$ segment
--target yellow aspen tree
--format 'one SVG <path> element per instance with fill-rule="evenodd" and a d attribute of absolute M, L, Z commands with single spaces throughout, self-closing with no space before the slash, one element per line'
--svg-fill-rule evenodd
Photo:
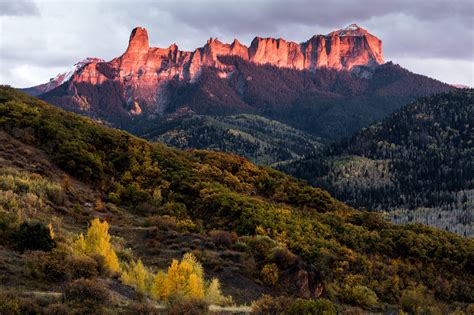
<path fill-rule="evenodd" d="M 85 237 L 81 234 L 73 246 L 80 252 L 87 255 L 100 255 L 104 260 L 104 267 L 111 272 L 120 272 L 120 267 L 118 258 L 110 242 L 110 236 L 108 232 L 109 226 L 106 221 L 102 222 L 97 218 L 91 221 L 91 225 L 88 230 Z"/>
<path fill-rule="evenodd" d="M 203 299 L 204 297 L 204 283 L 203 279 L 198 276 L 197 274 L 193 273 L 189 275 L 188 284 L 188 288 L 186 296 L 193 299 Z"/>
<path fill-rule="evenodd" d="M 73 250 L 76 254 L 81 255 L 85 255 L 86 253 L 86 242 L 83 234 L 81 232 L 78 238 L 74 243 L 73 246 Z"/>
<path fill-rule="evenodd" d="M 170 294 L 169 289 L 168 279 L 166 273 L 162 271 L 158 271 L 154 277 L 151 290 L 151 294 L 154 299 L 160 300 L 162 301 L 167 300 Z"/>
<path fill-rule="evenodd" d="M 198 262 L 197 258 L 191 253 L 186 253 L 183 257 L 183 258 L 181 263 L 185 262 L 189 264 L 191 267 L 191 272 L 195 274 L 200 278 L 203 279 L 204 277 L 204 273 L 202 265 Z"/>
<path fill-rule="evenodd" d="M 168 284 L 170 295 L 184 295 L 186 289 L 186 285 L 187 281 L 186 274 L 190 272 L 191 268 L 187 263 L 183 264 L 178 262 L 177 260 L 173 260 L 167 272 L 168 276 L 167 275 Z"/>
<path fill-rule="evenodd" d="M 127 271 L 123 272 L 121 276 L 121 281 L 125 284 L 135 287 L 137 291 L 141 294 L 146 294 L 148 291 L 148 284 L 150 277 L 149 271 L 145 267 L 139 258 L 138 262 L 133 261 Z"/>
<path fill-rule="evenodd" d="M 221 291 L 221 286 L 219 281 L 217 278 L 213 278 L 209 284 L 209 285 L 206 290 L 206 294 L 205 299 L 207 303 L 212 304 L 219 305 L 223 303 L 226 299 L 223 295 Z"/>

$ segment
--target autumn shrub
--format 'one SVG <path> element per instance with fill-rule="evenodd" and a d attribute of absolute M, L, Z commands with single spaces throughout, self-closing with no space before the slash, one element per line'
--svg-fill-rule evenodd
<path fill-rule="evenodd" d="M 30 315 L 43 314 L 41 307 L 36 300 L 29 297 L 19 297 L 16 292 L 8 292 L 6 293 L 0 293 L 0 314 L 11 315 L 25 315 L 23 314 Z"/>
<path fill-rule="evenodd" d="M 159 229 L 160 230 L 166 231 L 173 230 L 177 230 L 177 219 L 168 215 L 154 215 L 146 218 L 144 224 L 147 227 L 155 227 Z"/>
<path fill-rule="evenodd" d="M 182 203 L 174 202 L 167 202 L 159 208 L 158 213 L 158 214 L 163 215 L 167 215 L 175 217 L 180 219 L 184 219 L 186 218 L 188 214 L 186 205 Z"/>
<path fill-rule="evenodd" d="M 31 275 L 39 278 L 43 278 L 48 281 L 64 281 L 70 278 L 70 274 L 68 270 L 66 262 L 67 256 L 64 252 L 55 250 L 48 253 L 38 251 L 32 252 L 28 254 L 28 260 L 31 270 Z"/>
<path fill-rule="evenodd" d="M 198 299 L 191 299 L 179 300 L 179 299 L 170 303 L 167 312 L 168 315 L 204 315 L 209 313 L 209 305 L 205 301 Z"/>
<path fill-rule="evenodd" d="M 279 270 L 275 263 L 271 263 L 269 264 L 264 265 L 261 271 L 261 278 L 264 283 L 268 285 L 274 285 L 278 282 L 279 276 Z"/>
<path fill-rule="evenodd" d="M 276 248 L 273 251 L 271 259 L 279 268 L 286 268 L 292 265 L 296 262 L 298 257 L 292 253 L 285 247 L 280 246 Z"/>
<path fill-rule="evenodd" d="M 369 309 L 377 307 L 379 303 L 377 296 L 374 291 L 367 287 L 362 285 L 348 286 L 346 285 L 341 292 L 341 296 L 343 301 L 349 304 L 361 306 Z"/>
<path fill-rule="evenodd" d="M 190 219 L 181 219 L 183 220 L 178 220 L 177 225 L 177 230 L 181 233 L 194 233 L 199 232 L 200 229 L 199 226 Z"/>
<path fill-rule="evenodd" d="M 247 250 L 259 260 L 266 260 L 270 258 L 273 249 L 278 246 L 278 243 L 269 237 L 260 235 L 254 235 L 256 236 L 244 237 L 242 239 L 248 246 Z"/>
<path fill-rule="evenodd" d="M 288 297 L 283 296 L 277 297 L 273 297 L 269 295 L 263 295 L 261 298 L 253 302 L 251 306 L 252 310 L 252 314 L 259 315 L 284 315 L 288 314 L 288 310 L 292 303 L 292 299 Z"/>
<path fill-rule="evenodd" d="M 21 252 L 28 250 L 33 250 L 50 251 L 56 246 L 56 242 L 52 238 L 49 228 L 43 224 L 39 222 L 32 223 L 28 222 L 23 222 L 14 236 L 16 248 Z"/>
<path fill-rule="evenodd" d="M 333 315 L 337 314 L 337 310 L 335 305 L 329 300 L 322 298 L 316 300 L 298 299 L 291 304 L 288 311 L 288 315 L 299 315 L 303 314 L 308 315 Z"/>
<path fill-rule="evenodd" d="M 71 255 L 68 259 L 67 264 L 70 271 L 71 277 L 73 279 L 78 279 L 83 278 L 88 279 L 96 277 L 99 273 L 99 265 L 96 260 L 88 256 L 82 255 L 81 256 L 75 255 Z"/>
<path fill-rule="evenodd" d="M 55 303 L 53 304 L 49 304 L 44 310 L 44 314 L 51 315 L 68 315 L 73 313 L 69 306 L 67 304 L 59 303 Z"/>
<path fill-rule="evenodd" d="M 0 314 L 19 315 L 21 314 L 21 310 L 20 303 L 19 299 L 18 299 L 6 294 L 0 294 Z"/>
<path fill-rule="evenodd" d="M 221 230 L 213 230 L 209 232 L 209 234 L 213 242 L 217 247 L 222 248 L 230 248 L 234 242 L 235 239 L 230 232 Z"/>
<path fill-rule="evenodd" d="M 433 304 L 434 300 L 432 296 L 427 292 L 426 288 L 422 286 L 411 288 L 403 291 L 400 300 L 400 304 L 403 310 L 410 313 L 415 314 L 421 313 L 425 308 Z"/>
<path fill-rule="evenodd" d="M 74 304 L 95 305 L 102 305 L 108 302 L 110 297 L 109 294 L 103 286 L 99 283 L 93 280 L 85 279 L 78 279 L 68 284 L 64 291 L 64 300 L 68 303 Z"/>

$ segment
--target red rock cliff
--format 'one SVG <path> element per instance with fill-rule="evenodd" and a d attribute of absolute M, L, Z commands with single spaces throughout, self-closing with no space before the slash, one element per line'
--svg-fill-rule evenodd
<path fill-rule="evenodd" d="M 129 106 L 131 114 L 140 114 L 142 109 L 160 110 L 161 90 L 162 84 L 172 79 L 191 80 L 198 76 L 203 65 L 218 68 L 220 77 L 227 77 L 232 71 L 231 67 L 220 62 L 217 56 L 237 56 L 247 61 L 259 64 L 270 64 L 275 66 L 301 70 L 305 69 L 312 70 L 323 67 L 340 70 L 350 70 L 357 65 L 371 66 L 384 63 L 382 51 L 382 42 L 366 30 L 353 24 L 343 29 L 324 35 L 316 35 L 307 41 L 300 44 L 282 39 L 264 38 L 256 37 L 248 47 L 235 40 L 230 44 L 223 43 L 216 39 L 210 38 L 204 46 L 193 51 L 180 51 L 175 43 L 167 48 L 157 48 L 149 47 L 148 33 L 146 29 L 138 27 L 133 30 L 130 36 L 128 48 L 123 55 L 108 62 L 100 60 L 93 60 L 78 69 L 71 78 L 71 83 L 89 83 L 95 85 L 102 84 L 109 80 L 123 87 L 123 97 Z"/>

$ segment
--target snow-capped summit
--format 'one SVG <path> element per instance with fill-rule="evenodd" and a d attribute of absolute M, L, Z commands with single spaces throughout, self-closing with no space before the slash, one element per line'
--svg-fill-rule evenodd
<path fill-rule="evenodd" d="M 368 34 L 368 31 L 357 25 L 358 24 L 353 23 L 344 28 L 334 32 L 328 34 L 328 36 L 332 34 L 336 33 L 340 36 L 363 36 Z"/>
<path fill-rule="evenodd" d="M 52 90 L 62 84 L 70 80 L 75 73 L 80 70 L 85 66 L 93 62 L 99 63 L 100 62 L 106 62 L 100 58 L 88 57 L 74 64 L 70 69 L 65 72 L 59 74 L 52 78 L 50 78 L 49 82 L 36 86 L 29 88 L 23 90 L 31 95 L 35 96 L 46 93 Z"/>

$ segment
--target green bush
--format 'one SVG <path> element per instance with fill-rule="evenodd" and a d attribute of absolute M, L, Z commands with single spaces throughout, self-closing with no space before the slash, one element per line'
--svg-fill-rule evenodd
<path fill-rule="evenodd" d="M 31 298 L 25 297 L 16 297 L 14 293 L 12 292 L 5 294 L 0 294 L 0 314 L 4 315 L 17 315 L 15 314 L 22 315 L 30 315 L 43 314 L 40 306 L 37 301 Z"/>
<path fill-rule="evenodd" d="M 20 315 L 21 313 L 20 303 L 18 299 L 12 297 L 7 295 L 1 294 L 0 297 L 0 314 L 16 315 Z"/>
<path fill-rule="evenodd" d="M 422 312 L 429 306 L 433 304 L 434 302 L 433 298 L 427 292 L 425 287 L 420 286 L 415 288 L 404 290 L 400 299 L 400 304 L 403 310 L 412 314 L 418 314 Z"/>
<path fill-rule="evenodd" d="M 322 298 L 316 300 L 312 300 L 298 299 L 294 302 L 291 305 L 288 312 L 289 315 L 299 315 L 303 314 L 308 315 L 330 315 L 337 314 L 337 310 L 334 304 L 329 300 Z"/>
<path fill-rule="evenodd" d="M 17 250 L 21 252 L 28 250 L 33 250 L 50 251 L 56 246 L 56 242 L 52 239 L 50 231 L 48 227 L 41 223 L 33 223 L 25 222 L 20 225 L 19 230 L 15 234 L 15 241 Z"/>
<path fill-rule="evenodd" d="M 253 302 L 251 308 L 252 306 L 252 314 L 259 315 L 285 315 L 287 314 L 292 301 L 291 298 L 282 296 L 278 297 L 274 297 L 267 295 L 263 295 L 260 299 Z"/>
<path fill-rule="evenodd" d="M 342 298 L 345 302 L 349 304 L 361 306 L 365 308 L 373 308 L 378 306 L 378 300 L 377 296 L 374 291 L 369 288 L 365 286 L 360 285 L 356 285 L 352 287 L 348 286 L 344 287 L 341 293 L 342 294 Z"/>

